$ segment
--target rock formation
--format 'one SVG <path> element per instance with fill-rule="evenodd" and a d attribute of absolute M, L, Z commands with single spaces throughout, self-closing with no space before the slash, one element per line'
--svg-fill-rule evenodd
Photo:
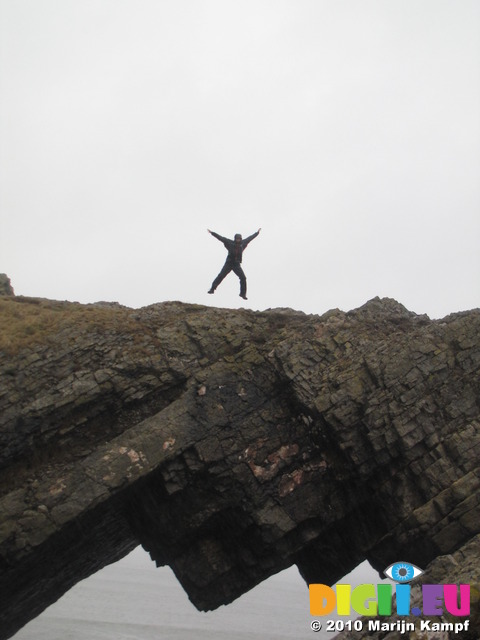
<path fill-rule="evenodd" d="M 0 638 L 7 638 L 77 582 L 142 545 L 158 565 L 170 565 L 193 603 L 202 611 L 228 603 L 274 573 L 295 563 L 307 582 L 333 583 L 366 558 L 379 571 L 400 558 L 424 567 L 436 557 L 456 553 L 480 533 L 479 422 L 480 311 L 457 313 L 436 322 L 415 314 L 391 299 L 375 299 L 351 313 L 334 310 L 320 317 L 285 309 L 260 312 L 226 310 L 172 302 L 135 310 L 108 303 L 89 305 L 8 296 L 0 298 Z"/>
<path fill-rule="evenodd" d="M 14 295 L 14 291 L 11 285 L 11 281 L 10 280 L 6 274 L 1 274 L 0 272 L 0 295 Z"/>

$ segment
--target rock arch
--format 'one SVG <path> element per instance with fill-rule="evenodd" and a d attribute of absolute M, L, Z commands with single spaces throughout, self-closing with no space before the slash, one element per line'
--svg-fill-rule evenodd
<path fill-rule="evenodd" d="M 228 310 L 169 302 L 134 311 L 114 304 L 83 305 L 9 296 L 0 300 L 0 311 L 6 320 L 0 348 L 0 558 L 2 599 L 0 638 L 7 638 L 77 582 L 141 544 L 158 565 L 169 564 L 194 604 L 203 611 L 226 604 L 282 568 L 297 564 L 306 581 L 331 584 L 366 558 L 380 571 L 398 557 L 424 566 L 439 555 L 453 553 L 479 533 L 479 421 L 480 311 L 465 312 L 437 321 L 412 313 L 391 299 L 375 299 L 347 314 L 336 309 L 321 316 L 310 316 L 287 309 L 258 312 Z"/>

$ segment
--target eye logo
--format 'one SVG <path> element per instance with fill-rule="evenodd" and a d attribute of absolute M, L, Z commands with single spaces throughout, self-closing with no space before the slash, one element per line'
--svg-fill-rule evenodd
<path fill-rule="evenodd" d="M 384 574 L 389 578 L 394 580 L 398 583 L 408 583 L 413 579 L 423 574 L 424 572 L 423 570 L 412 564 L 405 562 L 395 562 L 384 570 Z"/>

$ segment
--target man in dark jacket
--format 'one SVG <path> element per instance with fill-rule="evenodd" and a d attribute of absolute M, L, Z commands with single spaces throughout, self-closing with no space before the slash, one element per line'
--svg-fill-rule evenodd
<path fill-rule="evenodd" d="M 234 240 L 228 239 L 208 229 L 209 233 L 223 243 L 227 250 L 228 254 L 225 264 L 220 272 L 213 282 L 208 294 L 213 294 L 215 290 L 227 275 L 232 271 L 240 278 L 240 297 L 247 301 L 246 292 L 247 288 L 246 281 L 246 277 L 241 266 L 243 252 L 249 242 L 259 235 L 261 229 L 243 240 L 241 234 L 235 234 Z"/>

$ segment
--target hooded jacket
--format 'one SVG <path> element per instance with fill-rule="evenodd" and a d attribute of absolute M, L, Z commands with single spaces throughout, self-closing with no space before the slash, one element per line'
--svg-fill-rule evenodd
<path fill-rule="evenodd" d="M 241 242 L 237 242 L 233 240 L 226 238 L 212 231 L 211 234 L 212 235 L 224 244 L 228 252 L 227 261 L 240 264 L 242 261 L 243 252 L 247 245 L 255 238 L 259 235 L 258 231 L 246 238 L 241 240 Z"/>

